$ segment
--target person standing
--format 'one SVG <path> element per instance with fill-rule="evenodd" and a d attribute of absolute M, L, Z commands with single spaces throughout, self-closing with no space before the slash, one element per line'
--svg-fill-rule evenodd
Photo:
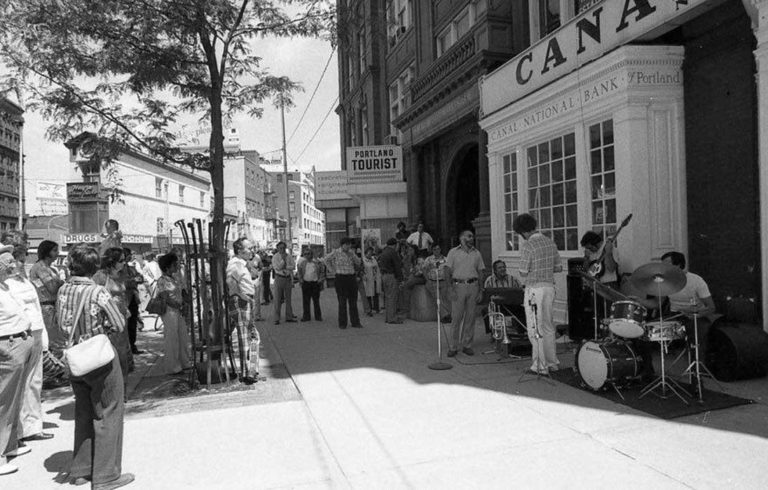
<path fill-rule="evenodd" d="M 15 473 L 19 469 L 7 460 L 30 452 L 30 447 L 18 444 L 22 436 L 20 420 L 25 391 L 26 381 L 32 374 L 36 367 L 34 362 L 35 340 L 31 332 L 31 321 L 23 305 L 13 295 L 7 283 L 10 276 L 15 273 L 17 265 L 12 254 L 5 252 L 0 254 L 0 476 Z"/>
<path fill-rule="evenodd" d="M 368 247 L 363 258 L 363 284 L 365 295 L 364 303 L 366 314 L 371 317 L 373 311 L 379 314 L 379 295 L 381 287 L 381 282 L 379 268 L 377 260 L 374 254 L 374 248 Z"/>
<path fill-rule="evenodd" d="M 146 260 L 142 272 L 145 278 L 150 299 L 154 293 L 157 282 L 162 275 L 162 272 L 157 261 L 157 254 L 150 252 L 144 255 Z"/>
<path fill-rule="evenodd" d="M 398 241 L 398 242 L 407 240 L 407 239 L 410 235 L 406 228 L 406 224 L 404 222 L 400 221 L 397 225 L 396 230 L 395 237 Z"/>
<path fill-rule="evenodd" d="M 451 323 L 451 305 L 447 295 L 449 286 L 445 282 L 446 277 L 445 270 L 446 257 L 442 255 L 441 245 L 437 244 L 433 244 L 431 255 L 425 259 L 423 270 L 426 281 L 425 288 L 435 302 L 438 298 L 438 285 L 439 287 L 440 310 L 438 313 L 443 323 Z"/>
<path fill-rule="evenodd" d="M 273 298 L 271 287 L 271 280 L 273 272 L 272 269 L 272 257 L 265 251 L 262 255 L 262 272 L 261 272 L 263 300 L 262 305 L 269 305 Z"/>
<path fill-rule="evenodd" d="M 134 479 L 134 474 L 122 472 L 123 421 L 124 413 L 124 383 L 119 357 L 116 352 L 112 362 L 83 376 L 69 378 L 75 398 L 75 425 L 73 457 L 69 473 L 70 482 L 75 485 L 82 485 L 90 482 L 94 490 L 105 488 L 114 489 L 131 483 Z M 73 340 L 76 345 L 84 335 L 90 336 L 115 330 L 120 331 L 124 329 L 125 319 L 111 295 L 105 288 L 94 283 L 92 277 L 99 267 L 100 257 L 95 248 L 83 245 L 74 248 L 70 253 L 70 269 L 72 277 L 60 288 L 56 307 L 61 326 L 69 336 L 74 328 Z"/>
<path fill-rule="evenodd" d="M 119 222 L 113 219 L 107 219 L 104 224 L 105 233 L 102 235 L 103 239 L 99 247 L 99 252 L 102 257 L 108 248 L 123 248 L 122 243 L 122 233 L 119 229 Z"/>
<path fill-rule="evenodd" d="M 310 321 L 310 302 L 314 307 L 314 316 L 316 321 L 322 321 L 322 314 L 319 300 L 323 282 L 325 278 L 324 264 L 315 258 L 314 253 L 310 248 L 306 248 L 302 257 L 299 261 L 297 267 L 298 278 L 302 292 L 303 315 L 301 321 Z"/>
<path fill-rule="evenodd" d="M 230 259 L 227 265 L 226 278 L 229 296 L 230 326 L 232 330 L 236 324 L 240 333 L 238 337 L 238 348 L 242 366 L 242 375 L 246 383 L 253 381 L 250 366 L 251 355 L 250 350 L 251 341 L 259 338 L 251 320 L 251 309 L 256 290 L 248 263 L 253 259 L 252 244 L 247 238 L 239 238 L 233 244 L 234 257 Z M 257 368 L 254 373 L 258 372 Z"/>
<path fill-rule="evenodd" d="M 382 288 L 384 295 L 385 323 L 392 324 L 400 324 L 404 322 L 397 317 L 397 312 L 399 285 L 403 281 L 402 265 L 401 258 L 397 250 L 398 242 L 398 238 L 389 238 L 378 259 L 379 268 L 381 275 Z"/>
<path fill-rule="evenodd" d="M 361 261 L 351 249 L 352 241 L 349 237 L 343 237 L 340 242 L 340 247 L 329 254 L 326 258 L 326 265 L 335 272 L 335 286 L 338 302 L 338 328 L 347 329 L 348 310 L 352 328 L 364 328 L 360 322 L 357 304 L 358 289 L 357 280 L 357 275 L 362 265 Z"/>
<path fill-rule="evenodd" d="M 104 286 L 111 295 L 122 315 L 127 319 L 129 315 L 128 308 L 128 299 L 126 295 L 126 286 L 121 274 L 125 264 L 122 248 L 113 247 L 106 250 L 101 257 L 101 268 L 93 275 L 92 279 L 96 284 Z M 119 355 L 124 380 L 133 368 L 133 359 L 127 329 L 125 328 L 118 331 L 109 332 L 108 335 Z"/>
<path fill-rule="evenodd" d="M 538 231 L 536 219 L 528 213 L 517 215 L 513 222 L 513 230 L 525 240 L 521 247 L 521 255 L 519 263 L 519 272 L 525 287 L 524 299 L 528 336 L 533 347 L 531 371 L 544 374 L 559 368 L 559 361 L 556 355 L 555 342 L 555 327 L 553 321 L 553 311 L 555 296 L 555 287 L 554 274 L 562 271 L 561 258 L 553 240 Z"/>
<path fill-rule="evenodd" d="M 474 351 L 471 346 L 474 338 L 475 320 L 477 309 L 477 302 L 480 289 L 479 281 L 485 270 L 484 262 L 480 253 L 474 246 L 474 233 L 469 230 L 465 230 L 460 233 L 460 245 L 450 250 L 447 256 L 445 265 L 450 281 L 453 299 L 451 315 L 452 319 L 452 328 L 447 356 L 455 357 L 459 349 L 466 355 L 474 355 Z"/>
<path fill-rule="evenodd" d="M 55 304 L 59 288 L 65 283 L 60 277 L 58 271 L 51 266 L 58 256 L 59 250 L 58 244 L 52 241 L 44 240 L 38 246 L 38 260 L 30 269 L 29 278 L 36 289 L 40 304 L 48 340 L 48 352 L 43 354 L 44 358 L 43 367 L 43 387 L 60 386 L 68 383 L 63 365 L 59 360 L 62 356 L 63 350 L 66 346 L 67 337 L 59 326 L 55 313 Z"/>
<path fill-rule="evenodd" d="M 31 322 L 30 328 L 34 343 L 31 360 L 33 367 L 31 371 L 24 381 L 24 391 L 20 419 L 22 440 L 39 440 L 52 438 L 53 434 L 43 433 L 42 395 L 43 373 L 43 353 L 48 350 L 48 336 L 36 288 L 29 280 L 24 272 L 24 261 L 27 255 L 28 245 L 28 238 L 25 232 L 18 230 L 11 230 L 3 233 L 0 241 L 5 245 L 13 245 L 12 255 L 16 262 L 16 270 L 5 282 L 11 295 L 22 305 L 27 316 Z"/>
<path fill-rule="evenodd" d="M 181 374 L 183 370 L 192 367 L 188 350 L 190 344 L 187 321 L 183 314 L 184 308 L 184 299 L 181 286 L 176 279 L 179 267 L 179 257 L 171 252 L 160 257 L 159 266 L 163 272 L 157 284 L 157 295 L 162 297 L 166 305 L 166 310 L 161 316 L 163 324 L 164 344 L 165 355 L 164 364 L 166 374 Z"/>
<path fill-rule="evenodd" d="M 295 263 L 291 254 L 286 252 L 286 242 L 280 241 L 277 245 L 277 250 L 272 259 L 272 268 L 275 274 L 274 315 L 274 322 L 277 326 L 280 322 L 281 303 L 285 302 L 285 322 L 297 322 L 296 316 L 293 314 L 292 305 L 293 274 L 295 267 Z"/>
<path fill-rule="evenodd" d="M 125 292 L 128 310 L 127 323 L 127 330 L 130 347 L 132 354 L 137 355 L 145 353 L 136 347 L 138 325 L 140 317 L 139 311 L 141 302 L 139 290 L 139 286 L 144 280 L 143 276 L 136 270 L 132 264 L 133 260 L 133 251 L 129 248 L 123 247 L 123 260 L 124 264 L 119 275 L 126 288 Z"/>
<path fill-rule="evenodd" d="M 409 236 L 406 241 L 409 245 L 415 247 L 417 257 L 426 258 L 429 254 L 434 241 L 430 234 L 424 231 L 424 225 L 421 221 L 417 226 L 416 231 Z"/>
<path fill-rule="evenodd" d="M 262 260 L 260 255 L 256 248 L 252 248 L 252 258 L 247 262 L 247 266 L 250 273 L 254 288 L 254 294 L 251 309 L 251 323 L 258 321 L 263 321 L 261 313 L 262 274 Z"/>

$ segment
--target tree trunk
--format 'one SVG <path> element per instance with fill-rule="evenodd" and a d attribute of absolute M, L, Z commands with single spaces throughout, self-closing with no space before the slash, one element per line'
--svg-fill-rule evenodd
<path fill-rule="evenodd" d="M 220 89 L 217 91 L 215 86 L 210 98 L 211 106 L 211 128 L 210 146 L 211 166 L 210 170 L 214 201 L 212 225 L 212 231 L 210 239 L 211 277 L 211 291 L 213 314 L 211 342 L 215 345 L 220 345 L 226 323 L 224 299 L 224 290 L 226 255 L 224 216 L 224 154 L 222 113 Z"/>

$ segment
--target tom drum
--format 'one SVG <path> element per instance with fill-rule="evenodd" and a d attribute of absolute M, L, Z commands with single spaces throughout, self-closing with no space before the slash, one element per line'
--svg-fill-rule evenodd
<path fill-rule="evenodd" d="M 629 300 L 627 301 L 616 301 L 611 306 L 611 314 L 609 328 L 612 333 L 620 337 L 629 339 L 642 337 L 645 333 L 644 321 L 646 314 L 646 308 L 634 301 Z"/>

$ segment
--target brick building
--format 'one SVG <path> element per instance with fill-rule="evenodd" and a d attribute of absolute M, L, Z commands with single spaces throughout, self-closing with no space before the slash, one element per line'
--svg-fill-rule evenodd
<path fill-rule="evenodd" d="M 510 226 L 516 214 L 529 211 L 538 217 L 541 229 L 553 237 L 565 258 L 582 256 L 578 238 L 589 229 L 609 236 L 628 213 L 634 216 L 619 238 L 620 270 L 626 273 L 675 249 L 687 254 L 690 269 L 706 278 L 719 310 L 724 313 L 727 296 L 762 297 L 764 312 L 768 306 L 768 225 L 768 204 L 762 196 L 768 195 L 768 145 L 757 129 L 768 125 L 768 63 L 764 41 L 768 36 L 768 1 L 742 0 L 667 2 L 648 0 L 604 0 L 568 9 L 569 2 L 542 2 L 559 8 L 530 13 L 532 46 L 481 80 L 482 126 L 488 137 L 493 254 L 514 264 L 519 256 L 519 243 Z M 558 311 L 565 314 L 565 277 L 558 277 Z"/>
<path fill-rule="evenodd" d="M 19 198 L 20 180 L 20 152 L 22 140 L 23 124 L 23 111 L 21 107 L 4 97 L 0 96 L 0 231 L 17 228 L 20 210 Z"/>

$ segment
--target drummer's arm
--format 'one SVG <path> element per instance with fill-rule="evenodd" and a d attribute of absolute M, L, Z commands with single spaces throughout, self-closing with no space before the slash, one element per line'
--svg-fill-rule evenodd
<path fill-rule="evenodd" d="M 716 310 L 714 302 L 712 296 L 704 297 L 699 299 L 704 306 L 697 309 L 696 314 L 701 317 L 715 312 Z M 679 308 L 686 316 L 692 317 L 694 312 L 694 308 L 690 307 Z"/>

